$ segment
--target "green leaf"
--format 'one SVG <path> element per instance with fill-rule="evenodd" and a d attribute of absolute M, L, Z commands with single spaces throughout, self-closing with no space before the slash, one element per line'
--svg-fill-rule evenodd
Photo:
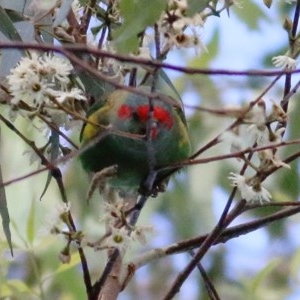
<path fill-rule="evenodd" d="M 46 182 L 43 190 L 40 197 L 40 201 L 41 201 L 45 194 L 48 189 L 49 186 L 51 182 L 52 178 L 51 172 L 49 171 L 48 173 Z"/>
<path fill-rule="evenodd" d="M 245 1 L 242 8 L 237 7 L 233 5 L 233 10 L 237 16 L 238 16 L 242 23 L 247 24 L 248 28 L 254 30 L 258 30 L 259 28 L 259 21 L 263 19 L 267 19 L 267 18 L 263 11 L 258 5 L 253 2 L 255 1 Z"/>
<path fill-rule="evenodd" d="M 59 135 L 56 131 L 52 130 L 51 132 L 50 141 L 50 160 L 53 161 L 57 159 L 59 155 L 59 145 L 60 147 L 59 140 Z M 45 186 L 40 197 L 40 201 L 42 199 L 46 192 L 50 184 L 52 179 L 52 174 L 49 170 Z"/>
<path fill-rule="evenodd" d="M 2 220 L 2 225 L 4 233 L 5 233 L 6 239 L 10 248 L 11 254 L 13 257 L 13 250 L 11 238 L 10 226 L 10 219 L 7 204 L 5 189 L 3 185 L 3 181 L 1 167 L 0 165 L 0 213 Z"/>
<path fill-rule="evenodd" d="M 100 81 L 99 79 L 92 75 L 87 72 L 80 72 L 78 75 L 85 89 L 89 96 L 93 96 L 93 98 L 97 101 L 99 101 L 104 95 L 109 93 L 113 91 L 114 87 L 111 85 L 103 81 Z"/>
<path fill-rule="evenodd" d="M 0 30 L 8 39 L 13 40 L 21 41 L 22 40 L 21 37 L 15 27 L 13 23 L 9 17 L 4 9 L 0 6 L 0 21 L 1 19 L 0 26 Z"/>
<path fill-rule="evenodd" d="M 290 163 L 291 169 L 287 170 L 283 169 L 279 172 L 278 173 L 277 179 L 276 181 L 278 185 L 276 187 L 276 193 L 274 196 L 281 201 L 293 201 L 298 198 L 300 185 L 299 182 L 299 173 L 297 169 L 297 162 L 292 162 L 294 163 Z"/>
<path fill-rule="evenodd" d="M 15 299 L 16 292 L 17 293 L 23 293 L 31 294 L 32 292 L 28 286 L 22 281 L 17 279 L 11 279 L 13 280 L 8 280 L 2 284 L 0 285 L 1 295 L 1 299 L 8 299 L 7 296 L 10 299 Z"/>
<path fill-rule="evenodd" d="M 300 258 L 300 250 L 298 249 L 292 256 L 290 260 L 289 266 L 290 270 L 290 273 L 293 280 L 297 281 L 299 277 Z"/>
<path fill-rule="evenodd" d="M 187 14 L 188 16 L 192 16 L 195 15 L 196 12 L 201 12 L 209 5 L 207 4 L 211 1 L 206 0 L 208 1 L 191 0 L 189 0 L 188 3 Z"/>
<path fill-rule="evenodd" d="M 254 277 L 254 279 L 253 280 L 249 282 L 249 291 L 250 289 L 251 293 L 256 294 L 259 288 L 264 288 L 263 281 L 265 281 L 275 268 L 277 268 L 280 262 L 280 260 L 279 259 L 275 259 L 271 261 Z"/>
<path fill-rule="evenodd" d="M 23 14 L 24 12 L 28 7 L 32 1 L 26 0 L 20 0 L 16 1 L 8 0 L 0 0 L 0 6 L 5 9 L 13 11 L 22 13 Z"/>
<path fill-rule="evenodd" d="M 6 12 L 8 16 L 13 23 L 17 22 L 21 22 L 26 20 L 25 19 L 24 16 L 20 13 L 16 11 L 8 10 Z"/>
<path fill-rule="evenodd" d="M 163 69 L 160 69 L 158 72 L 157 80 L 156 84 L 156 88 L 161 92 L 166 95 L 170 96 L 181 103 L 182 103 L 182 101 L 181 97 L 173 84 L 171 80 L 167 74 Z M 143 84 L 145 86 L 149 86 L 149 88 L 152 84 L 153 78 L 153 76 L 148 76 L 148 77 Z"/>
<path fill-rule="evenodd" d="M 34 201 L 32 201 L 31 206 L 29 211 L 29 215 L 27 221 L 27 237 L 28 241 L 32 244 L 34 239 L 35 233 L 35 212 Z"/>
<path fill-rule="evenodd" d="M 121 27 L 117 28 L 113 33 L 113 35 L 117 48 L 119 52 L 124 53 L 132 52 L 137 50 L 139 41 L 138 34 L 144 31 L 146 27 L 152 25 L 156 22 L 166 6 L 166 0 L 151 0 L 153 1 L 145 0 L 134 1 L 130 0 L 121 0 L 119 6 L 120 14 L 124 20 L 124 22 Z"/>

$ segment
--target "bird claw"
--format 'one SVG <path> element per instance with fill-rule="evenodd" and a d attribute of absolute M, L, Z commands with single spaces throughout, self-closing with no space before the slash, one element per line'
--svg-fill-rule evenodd
<path fill-rule="evenodd" d="M 155 197 L 154 198 L 158 196 L 158 194 L 166 191 L 167 183 L 166 181 L 161 181 L 163 182 L 160 182 L 155 186 L 151 192 L 151 197 Z"/>
<path fill-rule="evenodd" d="M 104 168 L 98 172 L 94 173 L 91 184 L 87 193 L 86 202 L 89 203 L 89 201 L 92 196 L 97 188 L 99 188 L 102 192 L 103 188 L 104 190 L 105 184 L 109 179 L 117 174 L 118 167 L 117 165 L 114 165 Z"/>

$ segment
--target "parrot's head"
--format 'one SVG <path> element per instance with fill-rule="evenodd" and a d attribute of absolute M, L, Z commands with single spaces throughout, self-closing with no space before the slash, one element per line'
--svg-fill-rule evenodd
<path fill-rule="evenodd" d="M 114 98 L 108 103 L 113 109 L 110 118 L 116 118 L 114 123 L 117 129 L 134 134 L 141 135 L 141 138 L 146 138 L 147 130 L 149 131 L 148 139 L 155 140 L 165 133 L 170 132 L 175 124 L 174 107 L 170 106 L 170 104 L 166 105 L 163 101 L 154 99 L 150 103 L 150 100 L 137 94 L 129 94 L 123 91 L 118 91 L 114 94 Z M 125 102 L 123 99 L 124 95 L 126 98 Z"/>

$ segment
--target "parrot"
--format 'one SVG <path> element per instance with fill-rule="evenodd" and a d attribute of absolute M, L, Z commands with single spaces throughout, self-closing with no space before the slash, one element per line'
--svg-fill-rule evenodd
<path fill-rule="evenodd" d="M 123 89 L 116 89 L 94 104 L 87 113 L 87 122 L 83 125 L 80 136 L 81 143 L 84 150 L 78 155 L 83 167 L 88 172 L 96 173 L 107 167 L 117 165 L 117 173 L 107 180 L 110 187 L 124 193 L 146 193 L 147 188 L 143 186 L 151 171 L 155 171 L 154 189 L 167 178 L 170 171 L 162 168 L 187 159 L 190 152 L 190 143 L 182 101 L 173 93 L 173 97 L 158 90 L 158 97 L 150 101 L 148 97 Z M 136 89 L 150 93 L 150 86 L 140 86 Z M 168 102 L 164 100 L 167 96 Z"/>

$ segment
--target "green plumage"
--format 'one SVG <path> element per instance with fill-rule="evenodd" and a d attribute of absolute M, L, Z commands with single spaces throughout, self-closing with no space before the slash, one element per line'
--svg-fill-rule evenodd
<path fill-rule="evenodd" d="M 152 119 L 152 129 L 150 129 L 151 142 L 146 140 L 146 131 L 149 125 L 149 98 L 122 90 L 116 90 L 106 98 L 102 105 L 96 104 L 91 109 L 87 117 L 90 122 L 84 125 L 81 135 L 81 141 L 84 146 L 90 143 L 87 149 L 80 155 L 80 159 L 85 170 L 91 172 L 97 172 L 106 167 L 114 165 L 118 165 L 118 174 L 109 180 L 110 186 L 126 192 L 136 191 L 148 176 L 151 166 L 158 170 L 160 166 L 169 165 L 180 161 L 188 157 L 190 150 L 190 145 L 184 116 L 181 103 L 175 100 L 170 103 L 157 99 L 153 101 L 154 108 Z M 90 142 L 105 133 L 108 129 L 109 133 L 94 144 Z M 160 171 L 157 176 L 156 181 L 158 181 L 167 174 L 166 171 Z"/>

